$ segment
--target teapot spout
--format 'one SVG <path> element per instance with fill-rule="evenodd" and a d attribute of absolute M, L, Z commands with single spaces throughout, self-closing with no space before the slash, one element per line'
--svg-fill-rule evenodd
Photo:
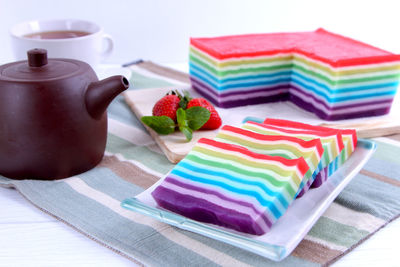
<path fill-rule="evenodd" d="M 125 90 L 129 87 L 129 82 L 125 77 L 120 75 L 116 75 L 105 79 L 100 81 L 90 83 L 88 86 L 85 97 L 85 102 L 88 113 L 94 118 L 97 119 L 101 118 L 101 117 L 113 99 L 119 94 Z"/>

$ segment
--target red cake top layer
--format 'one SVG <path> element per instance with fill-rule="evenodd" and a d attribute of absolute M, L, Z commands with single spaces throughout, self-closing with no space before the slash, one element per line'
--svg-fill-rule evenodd
<path fill-rule="evenodd" d="M 352 129 L 337 129 L 326 127 L 314 125 L 307 124 L 293 121 L 280 119 L 266 118 L 263 123 L 268 125 L 277 126 L 289 129 L 295 129 L 304 130 L 315 131 L 320 132 L 318 131 L 330 133 L 335 132 L 340 132 L 342 136 L 343 135 L 351 135 L 353 140 L 352 140 L 354 145 L 358 144 L 357 143 L 357 137 L 356 130 Z M 341 146 L 340 143 L 339 146 Z"/>
<path fill-rule="evenodd" d="M 195 47 L 220 60 L 242 57 L 267 56 L 279 53 L 299 53 L 316 60 L 324 62 L 334 67 L 340 67 L 369 64 L 398 61 L 400 60 L 400 56 L 352 39 L 336 34 L 331 33 L 323 29 L 319 29 L 312 32 L 281 33 L 255 34 L 227 36 L 208 38 L 191 38 L 190 43 Z"/>

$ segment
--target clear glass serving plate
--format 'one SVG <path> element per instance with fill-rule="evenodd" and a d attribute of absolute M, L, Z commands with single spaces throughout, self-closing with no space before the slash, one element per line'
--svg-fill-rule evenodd
<path fill-rule="evenodd" d="M 261 236 L 256 236 L 242 233 L 215 225 L 203 223 L 193 220 L 158 207 L 151 194 L 152 191 L 161 183 L 162 179 L 151 187 L 135 197 L 124 200 L 121 204 L 122 207 L 154 218 L 165 223 L 221 241 L 255 253 L 275 261 L 280 261 L 289 255 L 304 237 L 319 218 L 343 189 L 356 175 L 373 154 L 376 148 L 376 144 L 372 141 L 368 140 L 360 139 L 354 152 L 341 168 L 336 171 L 321 187 L 310 190 L 301 198 L 295 200 L 284 215 L 275 223 L 269 232 Z"/>

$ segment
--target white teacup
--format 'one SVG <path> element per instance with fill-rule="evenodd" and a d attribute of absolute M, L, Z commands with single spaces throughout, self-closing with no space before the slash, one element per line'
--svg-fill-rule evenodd
<path fill-rule="evenodd" d="M 16 60 L 26 60 L 27 56 L 27 51 L 34 48 L 43 48 L 47 50 L 49 58 L 67 58 L 79 60 L 89 63 L 94 68 L 113 51 L 113 41 L 111 37 L 103 32 L 102 28 L 94 23 L 88 21 L 73 19 L 61 19 L 59 20 L 38 20 L 23 22 L 12 27 L 10 31 L 12 42 L 12 46 Z"/>

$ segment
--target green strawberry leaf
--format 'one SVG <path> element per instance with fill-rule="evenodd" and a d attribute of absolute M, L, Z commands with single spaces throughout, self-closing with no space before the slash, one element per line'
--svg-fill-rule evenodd
<path fill-rule="evenodd" d="M 151 128 L 155 131 L 160 134 L 166 135 L 174 132 L 175 130 L 175 123 L 170 117 L 166 116 L 143 116 L 141 119 L 142 122 Z"/>
<path fill-rule="evenodd" d="M 187 107 L 188 102 L 192 99 L 189 92 L 186 90 L 183 91 L 183 97 L 180 93 L 179 95 L 180 99 L 179 106 L 184 109 L 188 108 Z"/>
<path fill-rule="evenodd" d="M 203 107 L 198 106 L 194 106 L 186 110 L 186 117 L 187 123 L 189 128 L 193 130 L 197 130 L 199 129 L 209 120 L 211 113 L 209 110 Z"/>

